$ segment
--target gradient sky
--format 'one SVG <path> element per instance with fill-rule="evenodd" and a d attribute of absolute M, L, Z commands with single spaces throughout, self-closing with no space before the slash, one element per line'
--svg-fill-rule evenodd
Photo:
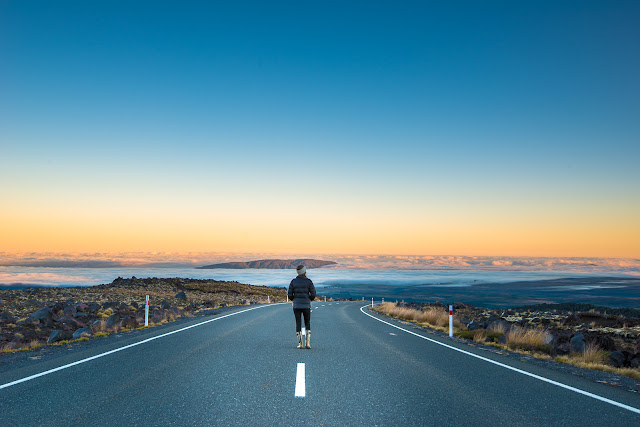
<path fill-rule="evenodd" d="M 364 2 L 302 1 L 289 2 L 1 1 L 0 12 L 0 251 L 195 251 L 640 257 L 640 3 L 635 1 Z"/>

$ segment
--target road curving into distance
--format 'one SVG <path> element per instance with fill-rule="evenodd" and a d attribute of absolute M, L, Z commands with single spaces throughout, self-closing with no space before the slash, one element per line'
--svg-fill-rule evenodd
<path fill-rule="evenodd" d="M 45 358 L 0 373 L 0 425 L 82 425 L 98 423 L 112 425 L 291 425 L 295 424 L 330 425 L 601 425 L 640 425 L 640 397 L 627 391 L 464 345 L 370 312 L 359 302 L 313 302 L 311 350 L 297 350 L 291 304 L 240 307 L 222 315 L 193 319 L 105 340 L 85 349 L 76 349 L 49 359 Z"/>

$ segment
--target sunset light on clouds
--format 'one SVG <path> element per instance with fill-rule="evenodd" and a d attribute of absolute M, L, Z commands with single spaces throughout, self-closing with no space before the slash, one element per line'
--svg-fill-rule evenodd
<path fill-rule="evenodd" d="M 310 254 L 434 255 L 640 258 L 640 35 L 637 24 L 640 8 L 636 2 L 563 2 L 427 4 L 362 3 L 192 4 L 110 2 L 98 5 L 82 2 L 29 5 L 7 1 L 0 5 L 3 101 L 0 105 L 0 252 L 208 252 Z"/>

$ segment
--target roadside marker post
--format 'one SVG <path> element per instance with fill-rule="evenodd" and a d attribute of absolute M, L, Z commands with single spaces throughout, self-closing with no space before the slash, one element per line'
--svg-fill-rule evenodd
<path fill-rule="evenodd" d="M 371 305 L 373 309 L 374 306 L 374 300 L 372 297 L 372 302 Z"/>
<path fill-rule="evenodd" d="M 270 303 L 270 297 L 268 294 L 268 303 Z"/>
<path fill-rule="evenodd" d="M 381 301 L 381 303 L 384 303 L 384 298 L 382 298 Z"/>
<path fill-rule="evenodd" d="M 453 305 L 449 305 L 449 337 L 453 337 Z"/>
<path fill-rule="evenodd" d="M 145 327 L 148 326 L 149 308 L 149 295 L 146 295 L 145 302 Z"/>
<path fill-rule="evenodd" d="M 326 295 L 324 298 L 324 302 L 326 302 Z"/>

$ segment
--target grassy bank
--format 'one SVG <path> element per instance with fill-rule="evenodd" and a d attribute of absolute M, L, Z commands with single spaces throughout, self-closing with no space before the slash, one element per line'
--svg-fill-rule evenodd
<path fill-rule="evenodd" d="M 506 322 L 496 322 L 486 329 L 480 329 L 468 330 L 460 320 L 454 319 L 454 336 L 470 340 L 479 343 L 532 356 L 539 359 L 550 360 L 589 369 L 594 369 L 623 375 L 640 380 L 640 370 L 632 368 L 617 368 L 608 364 L 610 353 L 592 344 L 586 345 L 582 353 L 571 352 L 565 355 L 552 356 L 552 334 L 542 326 L 532 327 L 522 327 L 515 325 L 507 326 Z M 444 332 L 449 332 L 449 318 L 448 311 L 443 307 L 433 306 L 420 309 L 399 306 L 394 303 L 386 302 L 374 307 L 374 311 L 399 319 L 415 323 L 421 326 Z"/>

